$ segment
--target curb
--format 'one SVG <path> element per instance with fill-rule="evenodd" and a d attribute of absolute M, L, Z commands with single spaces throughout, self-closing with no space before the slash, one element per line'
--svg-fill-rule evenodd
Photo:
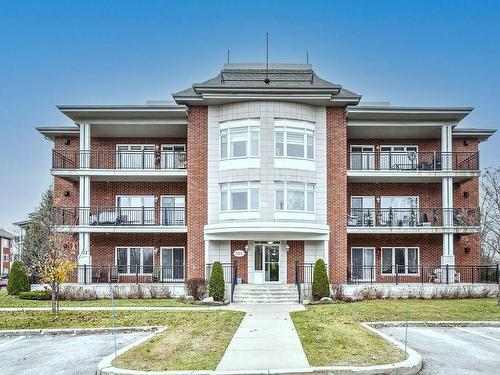
<path fill-rule="evenodd" d="M 393 327 L 406 327 L 404 326 L 413 327 L 500 327 L 500 321 L 408 321 L 410 322 L 402 321 L 389 321 L 387 322 L 367 322 L 365 323 L 374 328 Z"/>
<path fill-rule="evenodd" d="M 145 326 L 143 327 L 122 327 L 82 328 L 74 328 L 52 329 L 31 329 L 9 330 L 0 330 L 0 336 L 44 336 L 67 335 L 75 335 L 98 334 L 105 334 L 117 332 L 118 333 L 143 332 L 147 332 L 159 329 L 161 327 L 155 326 Z"/>
<path fill-rule="evenodd" d="M 356 374 L 371 375 L 387 374 L 410 375 L 418 374 L 422 366 L 422 356 L 412 349 L 407 348 L 408 358 L 403 361 L 396 363 L 384 365 L 366 366 L 328 366 L 292 369 L 243 370 L 233 371 L 202 370 L 168 371 L 145 371 L 124 369 L 115 367 L 111 364 L 115 357 L 113 353 L 100 361 L 98 366 L 97 375 L 300 375 L 305 374 L 328 375 L 352 375 Z M 360 323 L 363 327 L 380 336 L 394 345 L 402 351 L 405 349 L 403 344 L 373 327 L 368 323 Z M 117 352 L 117 356 L 122 354 L 138 345 L 139 345 L 165 330 L 165 328 L 161 328 L 147 336 L 121 349 Z"/>

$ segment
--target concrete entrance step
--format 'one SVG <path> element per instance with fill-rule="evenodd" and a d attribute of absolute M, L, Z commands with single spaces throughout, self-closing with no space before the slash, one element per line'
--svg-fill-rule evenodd
<path fill-rule="evenodd" d="M 294 304 L 298 303 L 298 294 L 296 286 L 293 284 L 239 284 L 235 286 L 234 297 L 234 303 L 251 304 L 271 304 L 275 303 L 280 304 Z"/>

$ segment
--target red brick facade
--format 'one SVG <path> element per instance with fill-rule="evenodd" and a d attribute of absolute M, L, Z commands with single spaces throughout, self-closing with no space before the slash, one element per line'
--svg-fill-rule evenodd
<path fill-rule="evenodd" d="M 207 211 L 208 213 L 208 166 L 207 162 L 208 148 L 208 106 L 194 106 L 189 108 L 187 124 L 187 142 L 188 162 L 187 195 L 187 220 L 188 224 L 187 245 L 190 250 L 187 259 L 188 277 L 205 277 L 205 252 L 204 227 L 208 222 Z"/>
<path fill-rule="evenodd" d="M 327 107 L 326 112 L 327 154 L 327 222 L 330 227 L 329 246 L 329 258 L 327 262 L 329 270 L 330 281 L 336 283 L 344 283 L 347 279 L 346 267 L 347 261 L 347 223 L 344 219 L 347 205 L 347 159 L 338 156 L 344 154 L 347 146 L 347 124 L 346 111 L 344 107 Z"/>
<path fill-rule="evenodd" d="M 296 262 L 304 263 L 304 241 L 288 241 L 287 244 L 289 247 L 287 254 L 287 283 L 295 283 L 295 270 Z"/>
<path fill-rule="evenodd" d="M 194 106 L 189 108 L 187 120 L 187 138 L 106 138 L 92 137 L 91 142 L 92 150 L 109 151 L 114 152 L 117 144 L 153 144 L 159 147 L 163 144 L 186 144 L 188 156 L 187 161 L 188 172 L 187 181 L 167 182 L 91 181 L 91 206 L 115 207 L 117 195 L 153 195 L 157 198 L 155 205 L 159 208 L 161 195 L 186 195 L 186 205 L 187 233 L 176 234 L 91 234 L 91 249 L 92 263 L 96 265 L 115 265 L 115 246 L 151 246 L 157 249 L 163 246 L 185 246 L 186 277 L 205 277 L 205 250 L 204 227 L 207 223 L 208 200 L 208 164 L 207 160 L 208 146 L 208 106 Z M 342 283 L 347 281 L 352 247 L 376 247 L 376 264 L 380 265 L 380 247 L 420 247 L 420 263 L 439 265 L 442 252 L 442 234 L 386 234 L 382 235 L 368 234 L 347 234 L 347 223 L 344 216 L 349 212 L 351 196 L 419 196 L 419 207 L 424 208 L 442 207 L 441 182 L 409 183 L 386 183 L 348 182 L 347 175 L 349 160 L 348 154 L 351 145 L 416 145 L 422 153 L 439 152 L 441 147 L 440 139 L 393 139 L 387 140 L 360 139 L 352 140 L 347 138 L 347 123 L 345 107 L 327 107 L 326 112 L 327 160 L 327 223 L 330 227 L 328 268 L 331 282 Z M 455 234 L 454 251 L 457 265 L 479 265 L 479 238 L 474 234 L 462 235 Z M 79 181 L 54 177 L 54 204 L 58 207 L 79 207 Z M 454 208 L 474 208 L 479 206 L 479 178 L 454 183 Z M 295 261 L 304 262 L 304 241 L 288 241 L 289 249 L 287 256 L 287 283 L 295 282 Z M 231 260 L 238 262 L 238 276 L 248 283 L 248 255 L 237 259 L 232 255 L 235 249 L 243 249 L 248 241 L 231 241 Z M 479 142 L 475 139 L 453 138 L 453 152 L 477 152 Z M 54 149 L 79 152 L 79 137 L 55 137 Z M 114 168 L 116 157 L 108 157 L 108 168 Z M 159 250 L 155 256 L 155 264 L 159 264 Z M 376 157 L 375 168 L 380 163 Z M 381 204 L 376 201 L 376 209 Z"/>

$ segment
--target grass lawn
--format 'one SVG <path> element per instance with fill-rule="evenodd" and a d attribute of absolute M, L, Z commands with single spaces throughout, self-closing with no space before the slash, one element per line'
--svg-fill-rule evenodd
<path fill-rule="evenodd" d="M 465 300 L 377 300 L 346 304 L 347 303 L 308 306 L 306 311 L 291 313 L 292 318 L 311 366 L 340 365 L 371 365 L 395 362 L 404 359 L 402 353 L 378 336 L 365 329 L 357 322 L 362 321 L 426 320 L 500 320 L 500 309 L 497 305 L 496 299 L 469 299 Z"/>
<path fill-rule="evenodd" d="M 115 313 L 117 326 L 137 326 L 156 325 L 167 326 L 167 330 L 162 334 L 115 359 L 114 365 L 130 368 L 148 370 L 176 370 L 215 369 L 244 315 L 244 312 L 224 311 L 203 311 L 119 311 Z M 15 311 L 13 312 L 0 312 L 0 329 L 53 328 L 78 328 L 111 326 L 111 312 L 107 311 L 80 312 L 74 311 L 61 311 L 57 314 L 45 311 Z"/>
<path fill-rule="evenodd" d="M 148 371 L 185 370 L 214 370 L 220 361 L 229 343 L 240 323 L 244 313 L 227 313 L 223 318 L 214 314 L 201 314 L 185 316 L 175 321 L 175 325 L 168 325 L 168 329 L 161 334 L 119 356 L 113 361 L 113 365 L 123 368 Z"/>
<path fill-rule="evenodd" d="M 171 299 L 115 299 L 115 306 L 126 307 L 144 306 L 157 307 L 206 307 L 206 305 L 196 304 L 186 301 L 181 301 L 173 298 Z M 51 301 L 25 300 L 20 299 L 15 296 L 9 296 L 5 290 L 0 292 L 0 308 L 35 307 L 51 307 Z M 60 307 L 111 307 L 111 299 L 99 299 L 98 300 L 80 301 L 60 301 Z"/>

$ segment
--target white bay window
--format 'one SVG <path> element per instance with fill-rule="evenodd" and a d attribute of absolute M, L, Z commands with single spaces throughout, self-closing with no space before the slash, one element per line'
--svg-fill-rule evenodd
<path fill-rule="evenodd" d="M 278 211 L 301 211 L 314 212 L 315 188 L 315 184 L 296 182 L 289 182 L 275 181 L 275 209 Z"/>
<path fill-rule="evenodd" d="M 254 157 L 259 157 L 259 145 L 260 131 L 259 126 L 260 124 L 258 119 L 244 119 L 242 120 L 237 120 L 227 121 L 220 124 L 220 156 L 221 160 Z"/>
<path fill-rule="evenodd" d="M 283 119 L 275 119 L 275 156 L 278 157 L 314 160 L 314 124 L 306 121 Z"/>
<path fill-rule="evenodd" d="M 257 181 L 253 181 L 249 182 L 233 182 L 220 184 L 220 212 L 235 211 L 239 211 L 258 210 L 259 208 L 260 183 Z"/>

